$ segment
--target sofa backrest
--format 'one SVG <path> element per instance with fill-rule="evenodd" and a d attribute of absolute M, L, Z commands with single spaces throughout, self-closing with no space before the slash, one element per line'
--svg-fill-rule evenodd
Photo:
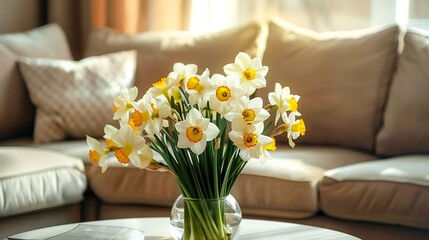
<path fill-rule="evenodd" d="M 137 34 L 124 34 L 116 32 L 110 29 L 98 29 L 93 31 L 90 35 L 86 51 L 85 56 L 99 55 L 118 51 L 134 49 L 138 51 L 137 61 L 136 84 L 139 90 L 140 96 L 146 92 L 153 83 L 168 75 L 173 69 L 173 64 L 177 62 L 181 62 L 185 64 L 193 63 L 198 65 L 200 75 L 206 67 L 210 70 L 210 74 L 217 73 L 223 74 L 223 66 L 228 63 L 233 62 L 237 53 L 241 51 L 249 54 L 255 56 L 260 46 L 259 39 L 261 28 L 260 24 L 252 23 L 215 33 L 199 34 L 194 34 L 186 32 L 148 32 Z"/>
<path fill-rule="evenodd" d="M 299 109 L 306 123 L 307 130 L 306 136 L 298 139 L 301 143 L 319 144 L 351 147 L 374 152 L 376 134 L 381 124 L 386 95 L 395 68 L 398 46 L 398 26 L 381 27 L 353 31 L 316 33 L 279 20 L 274 20 L 270 22 L 263 63 L 271 68 L 267 76 L 267 88 L 257 92 L 257 96 L 267 96 L 267 91 L 273 91 L 276 81 L 283 86 L 289 86 L 293 94 L 300 95 Z M 287 141 L 286 136 L 282 141 Z"/>
<path fill-rule="evenodd" d="M 68 43 L 63 31 L 58 24 L 50 24 L 26 32 L 3 34 L 0 35 L 0 117 L 0 140 L 9 138 L 25 134 L 30 135 L 33 127 L 34 119 L 34 108 L 30 101 L 27 90 L 18 69 L 17 60 L 19 56 L 65 59 L 72 59 Z"/>
<path fill-rule="evenodd" d="M 404 40 L 404 48 L 398 60 L 397 68 L 394 75 L 389 94 L 386 109 L 384 115 L 384 123 L 377 137 L 376 151 L 378 155 L 390 156 L 413 153 L 429 153 L 429 58 L 429 32 L 413 29 L 409 29 L 406 34 Z"/>

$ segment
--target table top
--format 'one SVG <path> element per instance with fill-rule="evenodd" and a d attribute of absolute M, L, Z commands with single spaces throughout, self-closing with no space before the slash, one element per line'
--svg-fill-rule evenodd
<path fill-rule="evenodd" d="M 357 240 L 359 238 L 340 232 L 332 230 L 304 225 L 274 221 L 243 219 L 239 232 L 238 240 L 249 240 L 262 239 L 267 240 L 300 239 L 317 239 L 332 240 L 336 239 L 347 240 Z M 169 218 L 161 217 L 159 218 L 134 218 L 118 219 L 84 222 L 86 224 L 127 227 L 142 230 L 145 234 L 145 240 L 168 240 L 172 239 L 169 228 Z M 17 239 L 45 239 L 70 230 L 76 227 L 78 223 L 44 228 L 30 231 L 10 236 Z"/>

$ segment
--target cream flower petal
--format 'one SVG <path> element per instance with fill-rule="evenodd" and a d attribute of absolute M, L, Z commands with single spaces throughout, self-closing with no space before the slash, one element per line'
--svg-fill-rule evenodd
<path fill-rule="evenodd" d="M 178 139 L 178 147 L 181 148 L 188 148 L 192 146 L 193 144 L 192 142 L 188 140 L 186 134 L 179 134 Z"/>
<path fill-rule="evenodd" d="M 194 153 L 198 155 L 204 152 L 207 142 L 205 136 L 202 137 L 204 138 L 200 141 L 192 145 L 190 148 Z"/>
<path fill-rule="evenodd" d="M 212 123 L 209 123 L 207 129 L 205 131 L 206 137 L 208 142 L 209 141 L 210 141 L 217 137 L 220 131 L 216 125 Z"/>
<path fill-rule="evenodd" d="M 185 132 L 187 128 L 191 126 L 191 124 L 189 122 L 185 121 L 180 121 L 182 122 L 177 122 L 175 125 L 176 130 L 179 132 Z"/>

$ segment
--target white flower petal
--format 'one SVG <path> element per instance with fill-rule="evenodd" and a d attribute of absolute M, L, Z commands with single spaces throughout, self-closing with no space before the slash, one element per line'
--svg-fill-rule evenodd
<path fill-rule="evenodd" d="M 193 142 L 189 141 L 185 133 L 181 133 L 183 134 L 179 134 L 178 139 L 178 147 L 181 148 L 188 148 L 192 146 L 193 144 Z"/>
<path fill-rule="evenodd" d="M 217 137 L 220 131 L 216 125 L 212 123 L 209 123 L 207 128 L 204 133 L 205 133 L 207 140 L 208 141 L 210 141 Z"/>
<path fill-rule="evenodd" d="M 187 128 L 191 126 L 191 124 L 189 122 L 185 121 L 180 121 L 182 122 L 177 122 L 175 125 L 176 130 L 179 132 L 185 132 Z"/>

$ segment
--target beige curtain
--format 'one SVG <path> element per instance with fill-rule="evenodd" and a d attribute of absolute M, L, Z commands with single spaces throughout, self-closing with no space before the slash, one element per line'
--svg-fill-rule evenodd
<path fill-rule="evenodd" d="M 160 31 L 167 30 L 188 30 L 189 26 L 190 13 L 191 9 L 191 0 L 91 0 L 91 24 L 95 27 L 110 27 L 126 33 L 133 33 L 152 30 Z"/>
<path fill-rule="evenodd" d="M 45 1 L 47 18 L 47 22 L 57 22 L 62 26 L 67 36 L 74 56 L 77 60 L 83 55 L 83 51 L 88 33 L 93 28 L 109 27 L 124 33 L 134 33 L 146 31 L 189 30 L 191 7 L 191 0 L 40 0 Z"/>

